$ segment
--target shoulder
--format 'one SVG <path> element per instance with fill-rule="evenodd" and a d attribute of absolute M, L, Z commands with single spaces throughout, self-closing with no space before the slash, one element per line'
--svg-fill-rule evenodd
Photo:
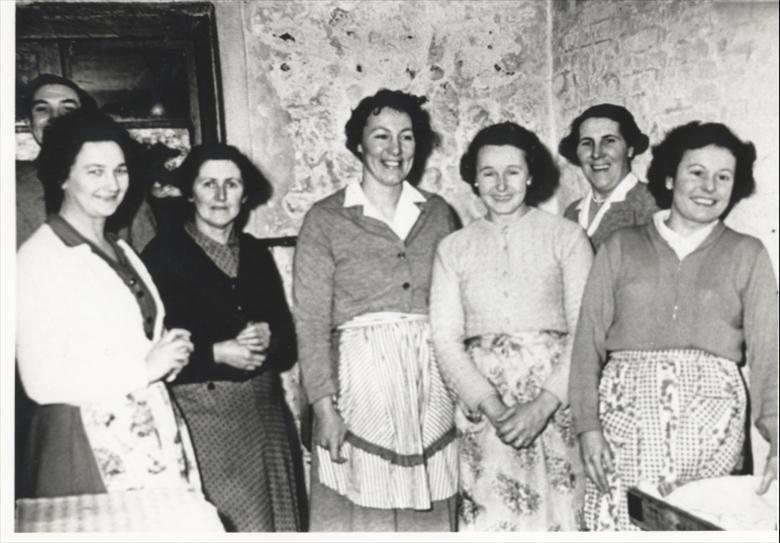
<path fill-rule="evenodd" d="M 182 228 L 176 228 L 158 234 L 147 244 L 142 253 L 142 257 L 145 259 L 149 258 L 156 259 L 171 258 L 180 253 L 181 253 L 190 238 Z"/>
<path fill-rule="evenodd" d="M 446 235 L 439 244 L 438 250 L 443 255 L 454 255 L 456 256 L 465 252 L 472 246 L 490 234 L 490 230 L 487 226 L 485 218 L 479 218 L 462 228 Z"/>
<path fill-rule="evenodd" d="M 346 188 L 343 188 L 328 196 L 315 202 L 308 210 L 305 214 L 302 228 L 310 228 L 314 226 L 321 225 L 337 220 L 344 215 L 345 210 L 344 205 L 345 194 Z"/>
<path fill-rule="evenodd" d="M 731 251 L 736 252 L 739 256 L 756 258 L 763 253 L 768 253 L 762 241 L 754 236 L 738 232 L 729 227 L 724 225 L 722 234 L 717 243 Z"/>
<path fill-rule="evenodd" d="M 657 210 L 657 205 L 654 197 L 649 190 L 647 183 L 640 181 L 626 194 L 626 201 L 630 203 L 635 209 L 642 210 L 646 210 L 653 212 Z"/>
<path fill-rule="evenodd" d="M 604 251 L 614 255 L 625 255 L 636 251 L 645 252 L 648 244 L 651 243 L 653 237 L 651 231 L 655 227 L 650 223 L 639 225 L 633 225 L 621 227 L 615 230 L 607 237 L 599 248 L 598 252 Z"/>
<path fill-rule="evenodd" d="M 47 224 L 42 224 L 20 247 L 17 252 L 17 262 L 43 258 L 54 262 L 58 257 L 54 254 L 66 252 L 67 247 Z"/>

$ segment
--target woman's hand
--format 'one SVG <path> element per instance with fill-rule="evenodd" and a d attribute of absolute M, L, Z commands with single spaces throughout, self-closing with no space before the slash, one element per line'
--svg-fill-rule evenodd
<path fill-rule="evenodd" d="M 579 435 L 579 439 L 581 450 L 581 455 L 585 471 L 588 476 L 603 494 L 609 490 L 605 473 L 614 471 L 613 454 L 601 430 L 593 430 L 584 432 Z"/>
<path fill-rule="evenodd" d="M 145 361 L 150 384 L 164 377 L 177 376 L 179 372 L 189 361 L 189 356 L 193 349 L 189 331 L 182 329 L 171 329 L 164 333 L 158 342 L 154 344 L 152 348 L 147 355 Z"/>
<path fill-rule="evenodd" d="M 316 401 L 313 405 L 313 409 L 316 417 L 315 424 L 315 428 L 314 443 L 329 450 L 331 460 L 336 463 L 344 463 L 347 459 L 341 456 L 341 447 L 346 436 L 347 428 L 341 416 L 336 409 L 330 396 L 326 396 Z"/>
<path fill-rule="evenodd" d="M 549 419 L 561 402 L 551 393 L 543 389 L 541 394 L 531 402 L 517 404 L 511 407 L 497 419 L 497 434 L 504 443 L 517 449 L 529 446 L 545 427 Z"/>
<path fill-rule="evenodd" d="M 758 494 L 765 494 L 770 487 L 772 481 L 778 481 L 778 456 L 775 455 L 767 459 L 767 461 L 762 480 L 757 491 Z"/>
<path fill-rule="evenodd" d="M 267 322 L 249 322 L 245 328 L 234 338 L 241 344 L 247 347 L 255 353 L 262 353 L 266 351 L 270 343 L 271 335 L 270 328 Z"/>
<path fill-rule="evenodd" d="M 266 356 L 241 343 L 236 339 L 231 339 L 213 344 L 214 361 L 218 363 L 227 365 L 240 370 L 249 371 L 253 371 L 259 368 L 263 363 Z"/>

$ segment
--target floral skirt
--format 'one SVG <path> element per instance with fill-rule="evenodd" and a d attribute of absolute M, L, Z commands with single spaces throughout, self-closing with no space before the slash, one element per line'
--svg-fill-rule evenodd
<path fill-rule="evenodd" d="M 516 449 L 503 443 L 486 417 L 470 412 L 460 405 L 455 413 L 460 442 L 459 531 L 542 531 L 577 530 L 581 528 L 583 477 L 576 440 L 570 429 L 570 413 L 568 408 L 557 410 L 544 429 L 529 447 Z M 543 331 L 511 335 L 489 335 L 468 339 L 467 349 L 477 368 L 485 375 L 508 406 L 533 400 L 541 393 L 543 383 L 560 362 L 567 334 Z"/>
<path fill-rule="evenodd" d="M 160 488 L 181 489 L 201 493 L 201 483 L 188 431 L 171 402 L 167 390 L 160 382 L 113 400 L 80 405 L 56 404 L 36 406 L 33 412 L 25 455 L 22 496 L 36 498 Z"/>
<path fill-rule="evenodd" d="M 172 404 L 168 391 L 162 383 L 157 382 L 114 401 L 81 405 L 82 420 L 104 484 L 108 492 L 158 487 L 184 487 L 201 492 L 201 482 L 189 434 L 184 422 Z"/>
<path fill-rule="evenodd" d="M 736 363 L 699 350 L 665 350 L 661 351 L 622 351 L 613 353 L 603 371 L 599 387 L 599 412 L 604 435 L 615 456 L 615 471 L 607 474 L 609 491 L 602 494 L 590 480 L 586 483 L 585 519 L 587 530 L 637 530 L 628 517 L 626 490 L 642 481 L 656 486 L 663 496 L 678 486 L 694 480 L 727 475 L 737 467 L 741 459 L 746 419 L 746 391 Z"/>
<path fill-rule="evenodd" d="M 440 374 L 433 349 L 427 316 L 376 312 L 360 316 L 340 327 L 338 341 L 338 370 L 339 392 L 335 403 L 348 429 L 341 453 L 348 461 L 341 464 L 332 462 L 328 451 L 319 445 L 316 449 L 319 481 L 357 505 L 372 508 L 429 510 L 434 502 L 453 497 L 457 491 L 457 445 L 454 426 L 454 404 Z"/>

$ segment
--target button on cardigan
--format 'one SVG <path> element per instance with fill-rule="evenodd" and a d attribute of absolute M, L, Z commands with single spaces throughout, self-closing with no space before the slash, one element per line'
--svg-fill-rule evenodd
<path fill-rule="evenodd" d="M 625 350 L 699 349 L 739 363 L 744 357 L 750 369 L 750 393 L 751 409 L 759 431 L 770 443 L 772 454 L 777 452 L 778 307 L 777 286 L 767 251 L 759 240 L 736 232 L 719 222 L 702 244 L 681 261 L 651 223 L 647 225 L 620 230 L 607 240 L 597 255 L 585 290 L 575 342 L 570 381 L 570 395 L 576 433 L 600 429 L 598 414 L 598 387 L 601 371 L 609 352 Z"/>
<path fill-rule="evenodd" d="M 420 214 L 406 238 L 401 240 L 386 223 L 363 215 L 362 206 L 344 207 L 345 189 L 341 190 L 318 202 L 309 210 L 299 233 L 294 260 L 294 279 L 293 288 L 294 312 L 299 343 L 299 357 L 304 386 L 311 402 L 336 392 L 335 367 L 331 357 L 331 335 L 335 327 L 362 313 L 387 311 L 427 314 L 431 271 L 435 248 L 439 241 L 455 228 L 455 219 L 449 207 L 441 197 L 420 190 L 426 201 L 415 204 L 420 208 Z"/>

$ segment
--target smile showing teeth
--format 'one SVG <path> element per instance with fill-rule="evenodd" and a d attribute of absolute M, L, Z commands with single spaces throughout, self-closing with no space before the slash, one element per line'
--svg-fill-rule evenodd
<path fill-rule="evenodd" d="M 604 171 L 608 169 L 609 169 L 609 165 L 592 165 L 591 168 L 592 170 L 597 171 Z"/>
<path fill-rule="evenodd" d="M 707 206 L 710 207 L 715 205 L 716 201 L 712 199 L 706 198 L 702 198 L 698 197 L 700 198 L 692 198 L 692 201 L 699 205 Z"/>

